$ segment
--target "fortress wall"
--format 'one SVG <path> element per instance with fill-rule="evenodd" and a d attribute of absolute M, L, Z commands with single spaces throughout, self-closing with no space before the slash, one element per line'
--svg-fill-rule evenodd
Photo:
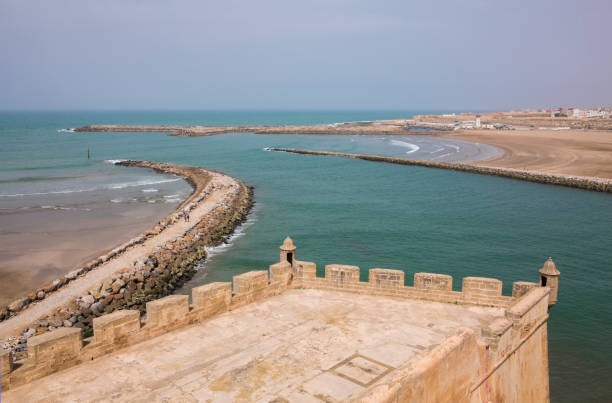
<path fill-rule="evenodd" d="M 518 384 L 523 397 L 536 400 L 548 395 L 548 378 L 546 324 L 549 288 L 529 287 L 527 294 L 516 298 L 501 295 L 501 280 L 469 277 L 464 279 L 462 292 L 452 291 L 452 276 L 431 273 L 415 273 L 415 287 L 404 286 L 405 272 L 398 270 L 377 268 L 369 270 L 369 282 L 359 282 L 360 267 L 334 264 L 325 266 L 326 278 L 316 277 L 316 264 L 296 261 L 293 265 L 283 262 L 271 265 L 269 271 L 253 271 L 234 276 L 232 283 L 220 281 L 192 289 L 192 306 L 185 295 L 172 295 L 146 303 L 146 314 L 142 319 L 138 310 L 125 310 L 94 318 L 94 336 L 82 341 L 80 328 L 64 328 L 30 338 L 28 342 L 28 359 L 17 368 L 10 363 L 10 355 L 2 355 L 3 391 L 51 373 L 152 338 L 184 326 L 201 322 L 207 318 L 283 292 L 289 288 L 314 288 L 460 304 L 472 304 L 505 308 L 507 317 L 497 319 L 478 336 L 471 330 L 465 330 L 445 341 L 433 351 L 423 353 L 417 364 L 402 369 L 391 379 L 383 378 L 371 396 L 382 396 L 389 399 L 414 399 L 427 401 L 446 400 L 450 392 L 454 401 L 467 401 L 469 386 L 473 388 L 472 396 L 479 398 L 489 396 L 512 397 Z M 474 377 L 488 375 L 479 383 Z M 485 371 L 496 366 L 496 370 L 487 375 Z"/>
<path fill-rule="evenodd" d="M 485 346 L 479 345 L 475 332 L 470 329 L 460 329 L 431 351 L 424 352 L 415 358 L 382 379 L 351 401 L 367 403 L 402 402 L 454 402 L 483 401 L 480 395 L 470 396 L 468 392 L 471 386 L 484 371 L 482 365 L 486 358 Z"/>
<path fill-rule="evenodd" d="M 94 331 L 93 342 L 99 344 L 105 343 L 108 344 L 124 344 L 127 335 L 140 329 L 141 325 L 140 320 L 140 312 L 137 310 L 122 310 L 93 319 L 93 327 Z"/>
<path fill-rule="evenodd" d="M 495 279 L 476 277 L 466 277 L 463 281 L 462 292 L 452 291 L 453 278 L 449 275 L 430 273 L 414 273 L 414 287 L 404 285 L 404 272 L 400 270 L 382 269 L 369 269 L 369 282 L 360 282 L 360 267 L 335 264 L 325 266 L 325 278 L 316 277 L 316 264 L 306 262 L 298 262 L 298 270 L 294 270 L 294 282 L 291 287 L 298 287 L 331 290 L 336 290 L 375 295 L 394 296 L 438 302 L 461 304 L 470 304 L 493 307 L 506 308 L 514 301 L 513 297 L 502 295 L 502 281 Z M 299 276 L 306 264 L 312 270 L 307 277 Z"/>
<path fill-rule="evenodd" d="M 479 393 L 492 401 L 549 401 L 548 349 L 547 342 L 548 295 L 550 291 L 548 288 L 539 287 L 531 289 L 506 310 L 506 318 L 499 318 L 491 324 L 483 332 L 483 336 L 488 343 L 489 349 L 489 355 L 487 364 L 488 372 L 474 387 L 474 393 Z"/>
<path fill-rule="evenodd" d="M 192 299 L 194 310 L 199 311 L 198 319 L 202 320 L 210 316 L 227 311 L 231 303 L 232 295 L 232 283 L 216 282 L 191 289 L 192 291 Z"/>
<path fill-rule="evenodd" d="M 519 281 L 519 282 L 513 282 L 512 296 L 516 298 L 518 298 L 524 295 L 531 289 L 539 286 L 539 284 L 538 283 L 530 282 Z"/>

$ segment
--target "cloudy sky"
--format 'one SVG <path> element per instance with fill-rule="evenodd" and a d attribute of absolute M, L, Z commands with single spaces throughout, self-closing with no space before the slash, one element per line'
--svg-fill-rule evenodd
<path fill-rule="evenodd" d="M 377 1 L 319 0 L 197 1 L 123 0 L 0 0 L 0 109 L 484 109 L 488 110 L 528 107 L 612 105 L 612 1 L 571 1 L 421 0 Z"/>

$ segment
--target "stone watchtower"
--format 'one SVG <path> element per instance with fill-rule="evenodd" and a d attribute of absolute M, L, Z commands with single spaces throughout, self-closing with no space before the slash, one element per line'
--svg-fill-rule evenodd
<path fill-rule="evenodd" d="M 286 237 L 283 243 L 280 247 L 280 262 L 287 262 L 293 266 L 295 260 L 295 254 L 296 248 L 291 238 L 290 237 Z"/>
<path fill-rule="evenodd" d="M 548 287 L 552 290 L 550 292 L 548 306 L 551 307 L 556 304 L 558 298 L 558 294 L 559 278 L 560 273 L 552 259 L 549 257 L 540 270 L 540 285 L 543 287 Z"/>

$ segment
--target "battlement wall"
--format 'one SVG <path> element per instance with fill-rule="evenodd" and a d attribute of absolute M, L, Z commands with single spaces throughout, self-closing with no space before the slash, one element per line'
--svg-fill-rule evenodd
<path fill-rule="evenodd" d="M 360 281 L 360 267 L 335 264 L 325 266 L 325 277 L 316 277 L 316 263 L 293 260 L 291 263 L 284 261 L 271 265 L 269 270 L 252 271 L 234 276 L 233 282 L 216 282 L 193 288 L 191 305 L 187 295 L 172 295 L 146 303 L 146 315 L 142 316 L 138 310 L 123 310 L 93 318 L 93 336 L 83 340 L 80 328 L 63 328 L 28 339 L 27 359 L 14 363 L 10 354 L 2 354 L 2 389 L 5 390 L 134 344 L 142 342 L 182 327 L 202 322 L 208 318 L 281 293 L 290 288 L 312 288 L 354 293 L 397 297 L 444 303 L 477 305 L 505 309 L 505 317 L 497 319 L 477 336 L 491 346 L 490 361 L 501 361 L 497 368 L 502 368 L 508 360 L 507 356 L 524 344 L 540 355 L 547 344 L 544 324 L 547 316 L 549 288 L 539 286 L 535 283 L 517 282 L 513 288 L 513 296 L 502 296 L 502 282 L 496 279 L 476 277 L 462 278 L 462 291 L 452 291 L 453 276 L 431 273 L 414 273 L 414 286 L 405 286 L 405 271 L 380 268 L 370 269 L 367 283 Z M 495 380 L 501 389 L 512 387 L 501 377 L 505 372 L 501 370 L 497 373 L 492 373 L 474 389 L 478 394 L 480 385 Z M 462 336 L 460 345 L 466 348 L 440 350 L 444 352 L 453 351 L 457 354 L 464 354 L 468 349 L 471 355 L 475 347 L 468 336 Z M 542 364 L 532 364 L 530 356 L 520 353 L 524 365 L 545 365 L 547 370 L 547 357 Z M 540 340 L 527 342 L 536 331 Z M 421 374 L 427 378 L 434 375 Z M 427 381 L 414 378 L 416 382 Z"/>
<path fill-rule="evenodd" d="M 452 291 L 453 278 L 449 275 L 432 273 L 414 273 L 414 286 L 404 286 L 405 271 L 379 268 L 370 269 L 367 282 L 360 282 L 360 268 L 356 266 L 351 266 L 335 264 L 325 266 L 325 278 L 316 277 L 316 263 L 296 261 L 293 268 L 294 278 L 293 287 L 335 290 L 375 295 L 394 296 L 438 302 L 461 304 L 470 304 L 493 307 L 506 308 L 513 302 L 516 296 L 502 296 L 502 282 L 497 279 L 477 277 L 467 277 L 462 280 L 462 291 Z"/>

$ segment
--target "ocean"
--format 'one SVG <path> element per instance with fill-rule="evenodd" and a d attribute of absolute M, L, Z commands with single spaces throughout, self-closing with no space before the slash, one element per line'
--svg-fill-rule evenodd
<path fill-rule="evenodd" d="M 426 271 L 453 275 L 455 290 L 460 288 L 462 276 L 496 277 L 504 282 L 504 294 L 511 294 L 512 281 L 537 281 L 540 266 L 551 255 L 561 272 L 558 304 L 552 308 L 549 323 L 549 343 L 551 399 L 555 402 L 612 401 L 612 389 L 607 382 L 612 374 L 612 303 L 609 298 L 612 281 L 610 258 L 612 247 L 612 195 L 488 176 L 343 158 L 288 154 L 265 151 L 269 146 L 389 155 L 452 161 L 492 157 L 497 151 L 487 146 L 420 136 L 398 137 L 230 134 L 207 137 L 170 137 L 163 133 L 76 133 L 64 130 L 88 124 L 198 124 L 207 125 L 270 124 L 309 124 L 408 118 L 416 113 L 441 111 L 80 111 L 57 112 L 0 112 L 0 237 L 21 222 L 7 217 L 27 217 L 16 209 L 60 209 L 87 222 L 89 214 L 113 204 L 132 206 L 126 215 L 140 214 L 147 205 L 171 207 L 188 194 L 189 187 L 180 179 L 134 168 L 117 167 L 105 161 L 120 159 L 141 159 L 199 166 L 219 170 L 255 186 L 256 205 L 247 223 L 226 247 L 217 248 L 187 287 L 214 281 L 230 281 L 233 275 L 251 270 L 264 269 L 278 260 L 278 248 L 285 236 L 291 236 L 297 247 L 296 258 L 316 262 L 321 275 L 325 264 L 338 263 L 361 266 L 363 281 L 370 267 L 405 269 L 409 280 L 414 272 Z M 154 218 L 161 210 L 142 215 Z M 63 222 L 69 222 L 74 216 L 66 215 Z"/>

